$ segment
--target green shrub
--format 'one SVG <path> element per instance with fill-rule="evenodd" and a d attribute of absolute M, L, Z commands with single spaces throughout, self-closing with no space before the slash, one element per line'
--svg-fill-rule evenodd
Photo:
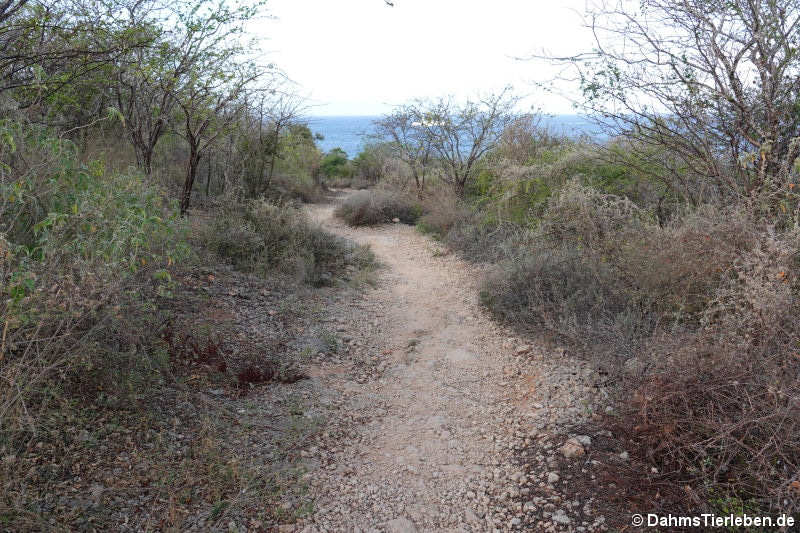
<path fill-rule="evenodd" d="M 400 193 L 381 190 L 373 190 L 369 191 L 359 191 L 346 198 L 334 213 L 350 225 L 355 226 L 373 225 L 392 222 L 396 218 L 401 222 L 407 224 L 414 224 L 422 214 L 422 209 L 418 202 L 412 200 L 407 196 Z"/>
<path fill-rule="evenodd" d="M 201 238 L 208 248 L 233 264 L 236 269 L 265 276 L 276 272 L 294 276 L 298 280 L 317 286 L 332 283 L 335 277 L 345 275 L 350 268 L 371 268 L 375 259 L 366 247 L 351 244 L 312 225 L 298 208 L 258 200 L 239 205 L 230 206 L 201 231 Z"/>
<path fill-rule="evenodd" d="M 346 153 L 341 148 L 335 148 L 324 156 L 320 164 L 320 170 L 328 179 L 339 178 L 351 178 L 353 174 L 353 170 Z"/>
<path fill-rule="evenodd" d="M 165 362 L 157 349 L 155 300 L 169 294 L 170 268 L 190 258 L 183 222 L 177 218 L 175 206 L 163 201 L 164 194 L 136 174 L 107 174 L 101 161 L 80 165 L 74 145 L 38 127 L 5 122 L 3 126 L 0 214 L 0 305 L 4 333 L 0 355 L 0 381 L 16 385 L 0 388 L 0 440 L 15 449 L 24 445 L 50 417 L 53 407 L 79 402 L 90 405 L 102 397 L 105 404 L 133 400 L 161 381 Z"/>
<path fill-rule="evenodd" d="M 372 143 L 366 145 L 360 153 L 353 159 L 353 163 L 358 183 L 364 183 L 365 187 L 376 184 L 386 175 L 386 167 L 391 155 L 390 147 L 385 143 Z"/>

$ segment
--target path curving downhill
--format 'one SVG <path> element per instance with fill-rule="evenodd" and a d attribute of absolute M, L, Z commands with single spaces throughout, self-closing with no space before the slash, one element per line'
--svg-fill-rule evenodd
<path fill-rule="evenodd" d="M 558 361 L 541 347 L 530 346 L 494 321 L 478 303 L 480 272 L 410 226 L 397 224 L 352 229 L 333 216 L 334 205 L 308 206 L 311 218 L 333 233 L 370 246 L 382 264 L 376 288 L 366 290 L 359 314 L 343 318 L 337 326 L 356 362 L 321 365 L 311 372 L 339 394 L 340 416 L 350 422 L 339 432 L 335 420 L 323 440 L 306 455 L 317 468 L 307 475 L 315 503 L 313 515 L 301 522 L 300 529 L 307 532 L 372 531 L 407 532 L 422 531 L 603 530 L 603 519 L 593 513 L 591 497 L 573 501 L 548 470 L 557 468 L 558 449 L 568 437 L 560 428 L 586 414 L 582 401 L 590 371 L 563 357 Z M 541 448 L 540 466 L 521 464 L 517 459 L 520 449 Z M 362 363 L 373 370 L 360 372 Z"/>

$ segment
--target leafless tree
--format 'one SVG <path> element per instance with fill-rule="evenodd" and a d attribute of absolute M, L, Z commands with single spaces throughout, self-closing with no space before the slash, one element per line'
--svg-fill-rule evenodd
<path fill-rule="evenodd" d="M 476 164 L 484 155 L 496 146 L 506 128 L 518 118 L 519 114 L 516 110 L 519 99 L 512 94 L 509 87 L 499 93 L 459 103 L 451 96 L 428 102 L 419 102 L 414 106 L 415 114 L 421 120 L 411 125 L 420 129 L 421 135 L 429 142 L 433 152 L 444 168 L 444 180 L 451 185 L 458 196 L 463 196 L 468 182 L 473 176 Z"/>
<path fill-rule="evenodd" d="M 540 154 L 542 150 L 550 148 L 563 140 L 550 129 L 544 122 L 544 116 L 540 113 L 527 113 L 520 116 L 506 127 L 499 140 L 497 150 L 499 156 L 519 165 L 523 165 Z"/>
<path fill-rule="evenodd" d="M 550 58 L 573 66 L 582 87 L 587 110 L 601 114 L 615 132 L 634 136 L 642 158 L 642 169 L 654 169 L 655 174 L 688 201 L 759 194 L 768 186 L 784 186 L 798 153 L 800 75 L 800 2 L 796 0 L 643 0 L 639 2 L 605 2 L 588 13 L 585 24 L 593 33 L 596 43 L 595 51 L 570 57 Z"/>
<path fill-rule="evenodd" d="M 424 191 L 425 179 L 431 163 L 432 149 L 432 138 L 421 126 L 423 119 L 421 107 L 413 105 L 405 105 L 396 108 L 392 113 L 384 117 L 376 122 L 377 135 L 389 141 L 391 150 L 394 156 L 406 163 L 410 169 L 418 192 Z"/>
<path fill-rule="evenodd" d="M 186 13 L 179 12 L 185 7 L 168 8 L 162 0 L 134 0 L 125 10 L 131 26 L 152 34 L 153 45 L 134 49 L 118 63 L 117 80 L 113 87 L 116 103 L 125 120 L 124 124 L 135 151 L 138 166 L 150 175 L 152 171 L 152 159 L 156 144 L 167 131 L 178 100 L 175 95 L 184 95 L 214 79 L 214 72 L 199 73 L 199 69 L 220 69 L 224 62 L 233 58 L 240 51 L 232 40 L 241 30 L 238 24 L 250 16 L 249 11 L 218 6 L 207 0 L 201 0 Z"/>
<path fill-rule="evenodd" d="M 274 172 L 276 160 L 281 158 L 282 135 L 289 126 L 298 123 L 306 110 L 305 100 L 295 93 L 283 91 L 272 91 L 269 106 L 265 109 L 263 99 L 259 108 L 260 113 L 259 130 L 259 139 L 266 152 L 270 155 L 269 167 L 265 179 L 263 166 L 261 170 L 260 176 L 262 179 L 263 189 L 269 188 Z M 264 135 L 263 129 L 268 129 L 267 136 Z"/>

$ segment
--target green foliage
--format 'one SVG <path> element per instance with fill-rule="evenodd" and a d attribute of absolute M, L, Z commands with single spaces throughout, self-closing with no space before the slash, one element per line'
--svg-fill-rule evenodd
<path fill-rule="evenodd" d="M 266 276 L 277 272 L 293 276 L 298 280 L 317 286 L 332 284 L 337 277 L 346 277 L 355 269 L 369 269 L 373 267 L 374 258 L 367 248 L 350 244 L 312 225 L 299 210 L 291 206 L 279 205 L 260 200 L 244 204 L 241 210 L 230 209 L 221 214 L 203 231 L 202 236 L 205 245 L 220 256 L 228 260 L 239 270 Z"/>
<path fill-rule="evenodd" d="M 0 186 L 0 229 L 12 246 L 21 247 L 27 259 L 41 262 L 63 260 L 65 256 L 91 264 L 135 272 L 142 265 L 157 262 L 180 260 L 186 257 L 187 251 L 183 240 L 175 232 L 179 226 L 171 205 L 163 200 L 162 192 L 146 183 L 141 175 L 127 175 L 107 174 L 102 160 L 93 160 L 84 165 L 79 162 L 75 145 L 71 142 L 54 136 L 47 129 L 5 121 L 2 126 L 6 140 L 2 154 L 9 163 L 3 171 Z"/>
<path fill-rule="evenodd" d="M 316 145 L 309 129 L 306 125 L 291 125 L 286 132 L 281 143 L 282 151 L 276 163 L 276 175 L 286 177 L 299 187 L 315 187 L 314 175 L 319 167 L 322 157 L 322 153 Z"/>
<path fill-rule="evenodd" d="M 360 179 L 368 184 L 376 184 L 383 178 L 386 164 L 390 154 L 390 148 L 384 144 L 368 144 L 352 161 L 356 174 Z"/>
<path fill-rule="evenodd" d="M 177 218 L 175 205 L 163 201 L 164 194 L 139 175 L 107 173 L 102 160 L 81 164 L 75 146 L 40 127 L 4 122 L 2 179 L 0 189 L 0 308 L 4 330 L 4 352 L 0 358 L 0 380 L 20 383 L 20 389 L 0 391 L 0 403 L 8 415 L 0 421 L 0 439 L 22 446 L 39 420 L 35 416 L 51 402 L 81 397 L 90 402 L 103 395 L 105 404 L 132 400 L 162 379 L 163 362 L 156 349 L 154 299 L 169 295 L 170 270 L 190 257 L 184 224 Z"/>
<path fill-rule="evenodd" d="M 335 148 L 324 156 L 320 164 L 320 171 L 328 178 L 348 178 L 352 176 L 352 169 L 346 153 L 341 148 Z"/>

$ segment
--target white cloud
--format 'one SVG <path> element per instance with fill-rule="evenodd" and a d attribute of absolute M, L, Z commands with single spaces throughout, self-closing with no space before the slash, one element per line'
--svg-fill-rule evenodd
<path fill-rule="evenodd" d="M 394 0 L 395 7 L 389 7 L 381 0 L 268 0 L 267 10 L 276 19 L 259 21 L 254 32 L 265 39 L 263 45 L 270 58 L 307 92 L 318 106 L 312 114 L 375 114 L 413 98 L 452 94 L 460 96 L 496 90 L 511 83 L 519 93 L 532 95 L 527 101 L 553 113 L 569 113 L 571 108 L 567 99 L 535 89 L 532 82 L 549 80 L 555 71 L 540 62 L 517 61 L 513 58 L 545 50 L 555 54 L 568 54 L 589 48 L 591 43 L 580 22 L 585 0 L 567 0 L 558 2 L 510 0 Z M 557 92 L 575 92 L 571 84 L 560 84 Z"/>

